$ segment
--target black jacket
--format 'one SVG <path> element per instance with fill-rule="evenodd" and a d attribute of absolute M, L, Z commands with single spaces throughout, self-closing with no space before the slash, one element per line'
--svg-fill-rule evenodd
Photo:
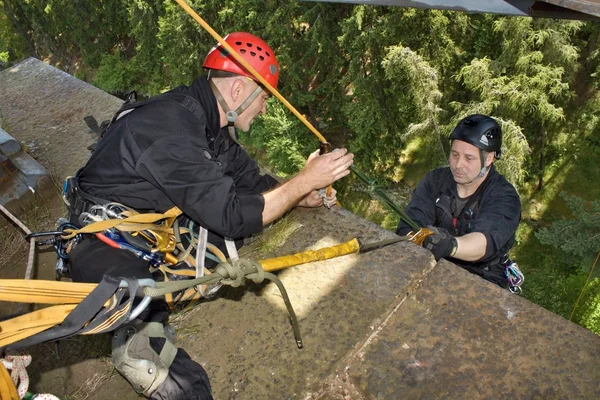
<path fill-rule="evenodd" d="M 183 86 L 171 91 L 189 96 L 188 103 L 195 107 L 195 113 L 179 102 L 159 96 L 148 101 L 121 117 L 111 125 L 88 162 L 79 174 L 79 183 L 82 189 L 93 196 L 127 205 L 141 212 L 150 211 L 163 212 L 175 206 L 179 207 L 187 217 L 220 236 L 238 239 L 262 230 L 263 193 L 277 184 L 275 179 L 267 175 L 261 176 L 258 165 L 249 156 L 246 151 L 231 140 L 226 129 L 220 129 L 219 115 L 216 100 L 206 79 L 201 76 L 188 87 Z"/>
<path fill-rule="evenodd" d="M 461 236 L 473 232 L 479 232 L 485 235 L 487 242 L 486 253 L 480 261 L 472 262 L 450 259 L 457 264 L 466 267 L 483 267 L 487 265 L 499 263 L 514 244 L 515 233 L 519 223 L 521 212 L 519 196 L 513 186 L 492 166 L 488 175 L 476 193 L 472 195 L 454 222 L 452 215 L 448 215 L 454 199 L 458 198 L 457 186 L 449 167 L 438 168 L 428 173 L 419 183 L 406 209 L 407 214 L 419 225 L 423 227 L 430 225 L 444 228 L 456 236 Z M 396 231 L 399 235 L 405 235 L 412 230 L 405 222 L 401 220 Z"/>

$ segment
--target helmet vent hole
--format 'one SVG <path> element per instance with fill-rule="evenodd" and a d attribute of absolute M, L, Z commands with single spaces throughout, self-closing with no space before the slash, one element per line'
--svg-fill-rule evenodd
<path fill-rule="evenodd" d="M 253 47 L 252 43 L 246 43 L 246 46 L 249 47 Z"/>
<path fill-rule="evenodd" d="M 258 51 L 263 51 L 263 49 L 259 46 L 256 47 Z"/>
<path fill-rule="evenodd" d="M 242 44 L 242 42 L 240 41 L 236 41 L 235 44 L 239 46 L 243 45 Z"/>
<path fill-rule="evenodd" d="M 257 55 L 256 52 L 252 51 L 250 51 L 250 55 L 254 57 Z"/>
<path fill-rule="evenodd" d="M 264 61 L 264 57 L 261 55 L 260 54 L 259 59 L 262 61 Z"/>
<path fill-rule="evenodd" d="M 267 57 L 270 57 L 271 56 L 269 52 L 267 51 L 265 51 L 265 55 L 266 53 Z"/>
<path fill-rule="evenodd" d="M 246 53 L 246 49 L 240 49 L 240 53 L 245 54 Z"/>

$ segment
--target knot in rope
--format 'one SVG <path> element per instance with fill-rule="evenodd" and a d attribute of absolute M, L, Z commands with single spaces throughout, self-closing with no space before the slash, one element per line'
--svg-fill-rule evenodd
<path fill-rule="evenodd" d="M 257 284 L 261 283 L 265 278 L 265 274 L 264 270 L 262 266 L 258 261 L 246 259 L 240 259 L 236 261 L 246 273 L 246 278 L 251 280 Z"/>
<path fill-rule="evenodd" d="M 20 398 L 23 398 L 27 393 L 29 385 L 29 378 L 26 369 L 26 367 L 30 365 L 32 358 L 30 355 L 23 352 L 17 352 L 19 353 L 5 355 L 4 358 L 0 359 L 3 365 L 7 370 L 11 370 L 10 377 L 17 388 L 17 392 Z"/>
<path fill-rule="evenodd" d="M 261 265 L 257 261 L 246 259 L 238 259 L 233 261 L 220 263 L 219 266 L 226 271 L 221 272 L 224 277 L 221 283 L 234 287 L 238 287 L 242 285 L 245 279 L 249 279 L 256 283 L 261 283 L 264 279 L 264 271 Z"/>
<path fill-rule="evenodd" d="M 227 277 L 222 280 L 222 283 L 233 287 L 237 287 L 241 286 L 244 280 L 245 274 L 241 267 L 239 260 L 236 260 L 232 262 L 234 263 L 226 262 L 221 263 L 217 266 L 226 270 L 222 275 Z"/>
<path fill-rule="evenodd" d="M 370 179 L 367 183 L 367 190 L 370 192 L 376 192 L 376 191 L 378 188 L 378 184 L 377 180 L 373 179 Z"/>

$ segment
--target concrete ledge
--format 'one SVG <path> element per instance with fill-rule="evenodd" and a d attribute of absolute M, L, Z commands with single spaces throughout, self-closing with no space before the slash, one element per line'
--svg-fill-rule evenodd
<path fill-rule="evenodd" d="M 46 199 L 55 192 L 50 174 L 44 167 L 26 152 L 25 152 L 20 143 L 4 130 L 0 128 L 0 203 L 16 214 L 19 215 L 26 206 L 33 201 L 36 196 Z M 4 221 L 3 217 L 0 226 Z"/>
<path fill-rule="evenodd" d="M 523 399 L 600 399 L 600 371 L 597 367 L 600 356 L 600 338 L 589 331 L 477 277 L 446 261 L 439 262 L 418 290 L 406 300 L 373 338 L 338 367 L 321 394 L 321 399 L 342 399 L 346 393 L 359 393 L 358 399 L 496 399 L 500 398 Z"/>

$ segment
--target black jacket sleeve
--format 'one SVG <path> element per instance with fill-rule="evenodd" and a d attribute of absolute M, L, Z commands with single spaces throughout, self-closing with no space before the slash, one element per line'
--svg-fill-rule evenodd
<path fill-rule="evenodd" d="M 482 199 L 479 212 L 479 216 L 471 223 L 471 232 L 481 232 L 486 238 L 487 243 L 485 255 L 479 262 L 492 261 L 500 255 L 502 249 L 507 247 L 507 243 L 514 240 L 514 236 L 520 222 L 521 208 L 519 195 L 511 184 L 501 178 L 501 184 L 488 188 Z"/>
<path fill-rule="evenodd" d="M 140 148 L 145 149 L 137 161 L 135 169 L 138 174 L 161 191 L 190 218 L 205 226 L 209 230 L 228 238 L 241 238 L 260 231 L 262 227 L 262 212 L 264 208 L 264 200 L 262 195 L 252 193 L 238 194 L 233 177 L 224 175 L 223 165 L 210 156 L 204 131 L 205 127 L 188 111 L 182 108 L 173 110 L 165 115 L 171 116 L 168 120 L 144 119 L 142 113 L 131 115 L 139 121 L 130 121 L 129 127 Z M 147 132 L 162 132 L 155 138 Z M 144 107 L 146 112 L 152 112 L 151 107 Z M 149 127 L 144 121 L 153 121 Z M 164 132 L 171 132 L 167 136 Z"/>
<path fill-rule="evenodd" d="M 230 150 L 231 153 L 230 160 L 235 165 L 232 176 L 236 187 L 237 194 L 260 194 L 270 190 L 280 183 L 270 175 L 261 175 L 259 166 L 248 154 L 244 149 L 237 145 L 233 145 Z"/>

